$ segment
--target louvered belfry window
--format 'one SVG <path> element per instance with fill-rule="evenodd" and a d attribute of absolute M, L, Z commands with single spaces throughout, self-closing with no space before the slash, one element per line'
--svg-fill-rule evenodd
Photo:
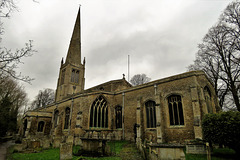
<path fill-rule="evenodd" d="M 79 70 L 73 69 L 72 68 L 71 78 L 71 82 L 75 83 L 79 83 Z"/>
<path fill-rule="evenodd" d="M 99 96 L 93 103 L 91 107 L 90 116 L 90 128 L 94 127 L 95 128 L 108 128 L 108 109 L 107 102 L 103 96 Z"/>

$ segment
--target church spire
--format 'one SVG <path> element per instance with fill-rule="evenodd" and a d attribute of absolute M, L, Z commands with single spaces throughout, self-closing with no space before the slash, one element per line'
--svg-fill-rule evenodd
<path fill-rule="evenodd" d="M 76 65 L 80 65 L 81 63 L 81 31 L 80 10 L 80 6 L 78 12 L 78 13 L 75 24 L 72 35 L 70 43 L 68 50 L 66 61 L 66 63 L 70 63 Z"/>

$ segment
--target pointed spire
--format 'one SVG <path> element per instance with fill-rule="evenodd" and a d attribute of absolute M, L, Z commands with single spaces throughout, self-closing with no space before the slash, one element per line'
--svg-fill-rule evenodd
<path fill-rule="evenodd" d="M 69 63 L 77 65 L 80 65 L 81 63 L 81 31 L 80 10 L 80 6 L 78 12 L 78 13 L 75 24 L 72 35 L 68 51 L 67 55 L 66 62 Z"/>

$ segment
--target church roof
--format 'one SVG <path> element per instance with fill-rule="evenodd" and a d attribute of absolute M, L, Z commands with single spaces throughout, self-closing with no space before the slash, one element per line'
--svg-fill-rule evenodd
<path fill-rule="evenodd" d="M 102 91 L 113 92 L 122 90 L 127 89 L 132 87 L 132 85 L 123 78 L 123 79 L 114 80 L 103 83 L 88 89 L 83 92 L 87 93 L 97 91 Z"/>

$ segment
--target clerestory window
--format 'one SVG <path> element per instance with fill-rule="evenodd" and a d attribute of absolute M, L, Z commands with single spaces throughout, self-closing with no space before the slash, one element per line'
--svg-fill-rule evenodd
<path fill-rule="evenodd" d="M 168 101 L 169 113 L 170 125 L 184 125 L 184 121 L 183 110 L 181 96 L 177 95 L 173 95 L 169 97 L 168 96 Z"/>
<path fill-rule="evenodd" d="M 103 128 L 108 128 L 108 109 L 107 102 L 103 96 L 99 96 L 93 103 L 91 107 L 90 116 L 90 127 Z"/>
<path fill-rule="evenodd" d="M 155 109 L 156 103 L 153 101 L 150 100 L 145 103 L 146 109 L 146 114 L 147 124 L 147 128 L 156 128 L 156 107 Z"/>

